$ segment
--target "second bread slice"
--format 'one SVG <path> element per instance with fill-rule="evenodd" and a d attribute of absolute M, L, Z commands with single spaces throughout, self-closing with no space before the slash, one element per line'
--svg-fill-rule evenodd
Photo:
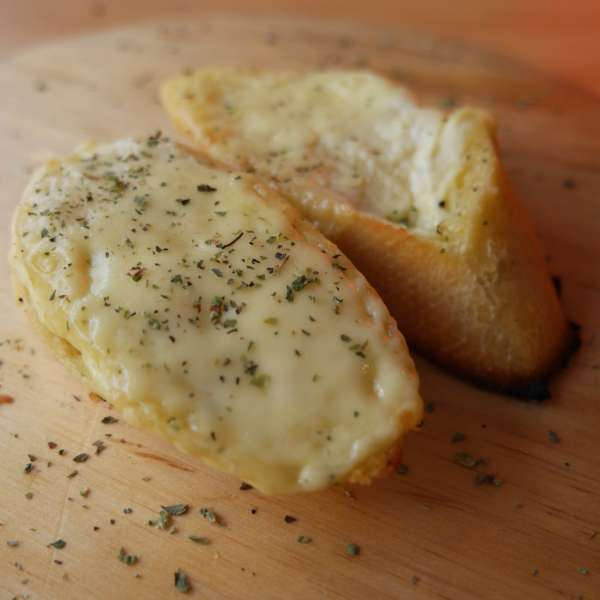
<path fill-rule="evenodd" d="M 166 82 L 162 90 L 162 102 L 177 127 L 215 160 L 256 172 L 291 199 L 319 228 L 342 248 L 379 291 L 413 347 L 479 383 L 526 395 L 559 364 L 569 345 L 569 327 L 548 276 L 538 241 L 527 215 L 506 181 L 496 146 L 493 120 L 481 110 L 461 109 L 449 114 L 417 107 L 404 89 L 372 73 L 347 71 L 297 72 L 224 68 L 204 70 Z"/>

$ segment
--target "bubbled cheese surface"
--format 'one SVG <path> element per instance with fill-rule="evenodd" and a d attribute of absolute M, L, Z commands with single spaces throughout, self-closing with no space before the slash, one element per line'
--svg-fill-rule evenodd
<path fill-rule="evenodd" d="M 403 340 L 379 298 L 337 248 L 297 217 L 295 211 L 249 176 L 211 169 L 159 135 L 140 141 L 126 140 L 107 145 L 89 146 L 61 161 L 50 161 L 33 176 L 13 223 L 13 270 L 17 287 L 49 340 L 57 344 L 95 390 L 117 406 L 128 421 L 156 429 L 182 449 L 271 493 L 319 489 L 349 477 L 372 457 L 389 451 L 419 421 L 421 412 L 417 378 Z"/>

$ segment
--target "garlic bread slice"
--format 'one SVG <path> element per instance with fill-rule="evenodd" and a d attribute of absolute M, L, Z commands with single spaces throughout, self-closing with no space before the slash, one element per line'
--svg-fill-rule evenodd
<path fill-rule="evenodd" d="M 403 435 L 419 423 L 422 413 L 417 374 L 402 337 L 378 295 L 344 255 L 289 204 L 250 175 L 216 170 L 158 134 L 141 141 L 125 140 L 105 145 L 90 145 L 61 160 L 50 161 L 33 175 L 14 217 L 11 265 L 17 294 L 55 353 L 89 383 L 90 388 L 117 407 L 127 421 L 154 429 L 184 451 L 249 482 L 267 494 L 317 490 L 344 481 L 367 483 L 395 462 Z"/>
<path fill-rule="evenodd" d="M 417 106 L 405 89 L 369 72 L 340 70 L 304 72 L 218 68 L 201 70 L 166 82 L 161 91 L 163 105 L 176 126 L 213 158 L 240 169 L 254 171 L 295 203 L 312 222 L 344 251 L 380 293 L 412 347 L 479 383 L 520 394 L 540 392 L 536 382 L 547 377 L 561 360 L 569 344 L 569 327 L 545 268 L 540 246 L 525 210 L 515 198 L 505 179 L 494 136 L 495 125 L 488 113 L 466 107 L 449 114 Z"/>

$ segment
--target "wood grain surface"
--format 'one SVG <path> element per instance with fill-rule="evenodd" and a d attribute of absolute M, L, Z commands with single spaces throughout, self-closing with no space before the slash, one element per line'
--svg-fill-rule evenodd
<path fill-rule="evenodd" d="M 307 17 L 332 20 L 344 19 L 364 24 L 432 32 L 448 39 L 461 40 L 523 60 L 531 65 L 576 83 L 600 95 L 600 3 L 596 0 L 377 0 L 192 0 L 60 0 L 56 3 L 45 0 L 0 0 L 0 57 L 31 44 L 99 29 L 111 28 L 142 20 L 203 16 L 217 11 L 245 15 L 249 18 L 273 14 L 290 18 Z"/>
<path fill-rule="evenodd" d="M 308 65 L 364 66 L 390 73 L 414 89 L 424 101 L 446 105 L 471 102 L 488 107 L 499 116 L 501 146 L 511 178 L 532 213 L 544 243 L 552 273 L 561 276 L 563 301 L 571 318 L 583 326 L 583 346 L 568 369 L 558 374 L 552 385 L 553 398 L 542 404 L 527 404 L 476 389 L 418 359 L 424 397 L 430 408 L 423 430 L 407 439 L 404 459 L 409 470 L 366 488 L 336 488 L 325 493 L 269 499 L 181 454 L 153 435 L 101 419 L 116 412 L 96 401 L 54 360 L 26 323 L 11 294 L 6 262 L 0 262 L 0 555 L 0 598 L 27 597 L 33 600 L 175 598 L 174 573 L 179 568 L 189 575 L 193 588 L 189 597 L 208 598 L 539 599 L 600 599 L 600 489 L 600 243 L 600 104 L 591 96 L 540 75 L 512 61 L 422 35 L 286 19 L 213 18 L 156 24 L 69 39 L 22 53 L 0 65 L 0 254 L 8 251 L 10 216 L 32 167 L 47 156 L 66 152 L 85 139 L 105 140 L 170 128 L 157 103 L 157 81 L 188 67 L 205 64 Z M 189 503 L 189 513 L 173 519 L 178 531 L 171 533 L 148 525 L 164 504 Z M 455 463 L 457 451 L 487 460 L 473 470 Z M 207 506 L 221 514 L 225 527 L 209 524 L 197 512 Z M 503 485 L 475 485 L 476 472 L 493 474 Z M 121 546 L 140 559 L 130 567 L 117 559 Z M 193 544 L 188 535 L 209 537 L 211 545 Z M 348 543 L 360 545 L 360 556 L 346 554 Z M 81 451 L 92 455 L 84 464 L 72 460 Z M 94 441 L 102 439 L 107 449 L 96 455 Z M 48 545 L 59 538 L 67 543 L 61 550 Z M 465 433 L 465 441 L 451 442 L 455 432 Z M 311 544 L 298 544 L 300 534 L 312 538 Z M 285 524 L 285 514 L 298 519 Z"/>

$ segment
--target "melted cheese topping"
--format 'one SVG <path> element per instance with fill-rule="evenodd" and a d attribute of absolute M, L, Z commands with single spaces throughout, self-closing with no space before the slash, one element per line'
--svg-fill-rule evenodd
<path fill-rule="evenodd" d="M 418 108 L 403 88 L 371 73 L 358 71 L 329 71 L 295 72 L 224 68 L 203 70 L 167 82 L 162 91 L 163 102 L 167 110 L 211 155 L 228 164 L 251 167 L 277 184 L 281 190 L 293 197 L 306 193 L 306 185 L 338 194 L 340 202 L 349 202 L 357 208 L 428 235 L 439 233 L 438 228 L 454 208 L 453 188 L 457 186 L 468 157 L 469 130 L 480 130 L 490 120 L 483 112 L 466 109 L 456 112 L 449 120 L 442 111 Z"/>
<path fill-rule="evenodd" d="M 99 393 L 116 405 L 130 423 L 144 424 L 158 430 L 180 448 L 250 482 L 267 493 L 318 489 L 349 477 L 377 455 L 384 457 L 422 416 L 417 377 L 403 340 L 379 298 L 339 250 L 303 221 L 297 221 L 295 211 L 248 176 L 209 168 L 158 135 L 141 142 L 128 140 L 109 145 L 88 147 L 62 161 L 51 161 L 33 177 L 15 217 L 13 263 L 16 279 L 38 322 Z"/>

